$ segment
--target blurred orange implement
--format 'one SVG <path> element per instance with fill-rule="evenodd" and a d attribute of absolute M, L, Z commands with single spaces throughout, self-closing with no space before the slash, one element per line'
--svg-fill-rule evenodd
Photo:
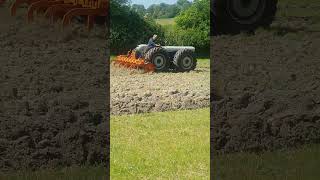
<path fill-rule="evenodd" d="M 44 13 L 45 17 L 49 18 L 51 22 L 53 22 L 58 19 L 62 19 L 62 23 L 63 27 L 67 26 L 75 16 L 86 16 L 87 19 L 86 22 L 89 31 L 93 26 L 95 17 L 100 16 L 107 16 L 108 12 L 109 0 L 15 0 L 11 6 L 11 14 L 12 16 L 16 15 L 17 8 L 22 4 L 28 4 L 27 20 L 29 23 L 33 21 L 35 12 L 38 14 Z"/>
<path fill-rule="evenodd" d="M 129 51 L 127 55 L 121 55 L 117 56 L 116 61 L 115 59 L 114 63 L 127 68 L 138 69 L 143 69 L 145 73 L 146 72 L 154 72 L 155 70 L 155 65 L 151 63 L 145 62 L 145 60 L 141 58 L 136 58 L 136 54 L 135 51 Z"/>

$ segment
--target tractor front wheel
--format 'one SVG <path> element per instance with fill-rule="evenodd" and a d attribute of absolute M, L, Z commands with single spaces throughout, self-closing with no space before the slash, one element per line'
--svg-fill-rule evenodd
<path fill-rule="evenodd" d="M 165 49 L 161 47 L 156 47 L 147 51 L 145 55 L 145 59 L 146 61 L 155 65 L 155 70 L 158 72 L 164 72 L 169 70 L 170 64 L 168 55 Z"/>

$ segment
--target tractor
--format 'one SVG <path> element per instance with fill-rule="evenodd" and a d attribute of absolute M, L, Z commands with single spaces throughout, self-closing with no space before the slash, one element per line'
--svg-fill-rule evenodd
<path fill-rule="evenodd" d="M 152 71 L 161 72 L 167 72 L 172 70 L 180 72 L 187 72 L 195 69 L 197 64 L 197 60 L 195 57 L 195 47 L 189 46 L 159 46 L 152 48 L 148 48 L 147 44 L 139 44 L 133 51 L 129 51 L 127 55 L 123 55 L 117 56 L 116 63 L 123 65 L 127 67 L 136 68 L 141 68 L 148 72 Z"/>

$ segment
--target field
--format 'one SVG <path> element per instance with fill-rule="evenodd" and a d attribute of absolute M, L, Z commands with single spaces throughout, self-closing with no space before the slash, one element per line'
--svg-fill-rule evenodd
<path fill-rule="evenodd" d="M 51 25 L 39 17 L 35 18 L 35 22 L 31 24 L 26 24 L 26 8 L 20 8 L 16 17 L 11 17 L 8 8 L 10 4 L 6 3 L 0 7 L 0 53 L 0 85 L 1 89 L 0 100 L 0 172 L 10 172 L 27 168 L 31 170 L 59 168 L 71 166 L 92 166 L 97 165 L 104 166 L 108 165 L 108 152 L 106 141 L 108 136 L 106 128 L 108 124 L 106 110 L 108 106 L 108 75 L 107 50 L 105 36 L 106 31 L 105 27 L 96 26 L 89 34 L 84 25 L 74 22 L 72 26 L 61 31 L 61 24 Z"/>
<path fill-rule="evenodd" d="M 154 20 L 157 21 L 155 22 L 163 26 L 172 25 L 176 24 L 175 23 L 174 18 L 166 18 L 162 19 L 158 19 Z"/>
<path fill-rule="evenodd" d="M 131 70 L 112 65 L 110 71 L 111 115 L 111 155 L 110 159 L 111 175 L 111 179 L 209 179 L 210 160 L 209 156 L 210 152 L 209 136 L 210 136 L 209 122 L 210 72 L 210 59 L 199 59 L 195 71 L 184 73 L 171 72 L 165 73 L 144 73 L 138 70 Z M 168 28 L 174 24 L 174 19 L 161 19 L 156 22 Z M 111 61 L 116 57 L 112 56 Z"/>
<path fill-rule="evenodd" d="M 270 29 L 259 29 L 254 35 L 242 34 L 234 36 L 226 36 L 212 37 L 212 90 L 212 103 L 214 118 L 212 126 L 214 136 L 211 140 L 214 160 L 218 165 L 214 167 L 221 180 L 239 178 L 241 173 L 243 179 L 311 179 L 319 175 L 317 169 L 313 169 L 319 161 L 319 145 L 301 146 L 307 144 L 318 144 L 320 137 L 320 68 L 320 28 L 319 1 L 280 0 L 279 9 L 276 19 Z M 104 169 L 109 160 L 106 144 L 107 110 L 108 73 L 109 65 L 106 59 L 105 27 L 96 28 L 89 34 L 77 24 L 63 32 L 57 27 L 44 23 L 38 18 L 36 24 L 27 25 L 21 13 L 27 10 L 22 8 L 17 17 L 10 17 L 6 6 L 0 8 L 0 17 L 7 21 L 0 24 L 0 42 L 1 62 L 0 81 L 1 90 L 0 129 L 0 179 L 44 179 L 78 179 L 82 178 L 102 179 L 108 175 Z M 133 70 L 127 70 L 111 66 L 111 111 L 112 115 L 111 148 L 111 171 L 113 177 L 122 178 L 153 178 L 189 179 L 195 177 L 208 180 L 208 173 L 209 123 L 209 103 L 210 61 L 203 58 L 195 71 L 188 73 L 160 73 L 146 74 Z M 161 24 L 171 26 L 173 20 L 157 20 Z M 31 168 L 20 173 L 12 173 L 27 167 Z M 84 168 L 64 168 L 78 165 Z M 58 170 L 49 170 L 57 166 Z"/>
<path fill-rule="evenodd" d="M 212 108 L 214 114 L 211 128 L 213 129 L 213 138 L 211 139 L 213 155 L 213 161 L 217 164 L 214 168 L 221 180 L 235 178 L 234 174 L 242 174 L 236 179 L 318 179 L 319 175 L 315 171 L 314 167 L 319 158 L 320 121 L 320 98 L 319 94 L 320 88 L 319 60 L 320 54 L 318 50 L 320 43 L 320 16 L 318 12 L 319 1 L 280 1 L 277 16 L 270 29 L 259 29 L 253 35 L 243 34 L 228 36 L 211 37 L 212 45 L 212 79 Z"/>
<path fill-rule="evenodd" d="M 171 72 L 165 73 L 144 73 L 138 70 L 130 70 L 111 65 L 110 78 L 111 76 L 111 133 L 110 137 L 111 149 L 110 165 L 111 169 L 111 179 L 209 179 L 209 167 L 210 162 L 209 158 L 210 150 L 209 138 L 210 134 L 209 123 L 209 100 L 210 92 L 209 88 L 210 78 L 210 59 L 198 59 L 197 67 L 195 71 L 184 73 Z"/>
<path fill-rule="evenodd" d="M 143 73 L 137 70 L 130 70 L 112 65 L 110 73 L 111 81 L 111 85 L 110 89 L 111 95 L 111 114 L 115 115 L 163 111 L 209 107 L 209 103 L 210 91 L 209 87 L 210 79 L 210 63 L 209 59 L 199 59 L 199 60 L 196 70 L 186 73 L 177 73 L 173 72 L 165 73 Z"/>
<path fill-rule="evenodd" d="M 181 111 L 173 111 L 136 115 L 116 116 L 112 116 L 111 121 L 111 155 L 110 159 L 111 171 L 111 179 L 209 179 L 209 166 L 210 162 L 209 158 L 210 150 L 210 146 L 209 142 L 210 132 L 209 108 L 204 109 Z"/>
<path fill-rule="evenodd" d="M 191 179 L 189 178 L 205 179 L 209 179 L 209 166 L 210 162 L 209 157 L 210 152 L 209 135 L 210 137 L 209 118 L 209 108 L 204 109 L 181 111 L 174 111 L 151 113 L 136 115 L 112 116 L 111 121 L 111 155 L 110 159 L 111 167 L 111 179 Z M 0 174 L 0 179 L 4 178 L 8 180 L 31 180 L 54 179 L 69 180 L 84 179 L 101 180 L 106 178 L 106 167 L 92 167 L 73 167 L 54 170 L 24 171 L 6 174 Z"/>

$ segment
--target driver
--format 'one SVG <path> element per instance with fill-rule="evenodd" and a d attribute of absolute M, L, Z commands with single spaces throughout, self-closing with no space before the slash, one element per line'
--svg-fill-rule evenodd
<path fill-rule="evenodd" d="M 155 43 L 156 38 L 157 40 L 157 36 L 155 33 L 149 40 L 147 46 L 144 50 L 141 50 L 137 49 L 136 52 L 136 58 L 139 59 L 137 58 L 142 58 L 143 56 L 143 54 L 145 54 L 151 49 L 155 47 L 159 47 L 160 45 Z"/>
<path fill-rule="evenodd" d="M 155 40 L 157 39 L 157 35 L 155 34 L 154 33 L 153 37 L 150 38 L 148 42 L 148 48 L 146 49 L 150 49 L 161 45 L 158 44 L 155 44 Z"/>

